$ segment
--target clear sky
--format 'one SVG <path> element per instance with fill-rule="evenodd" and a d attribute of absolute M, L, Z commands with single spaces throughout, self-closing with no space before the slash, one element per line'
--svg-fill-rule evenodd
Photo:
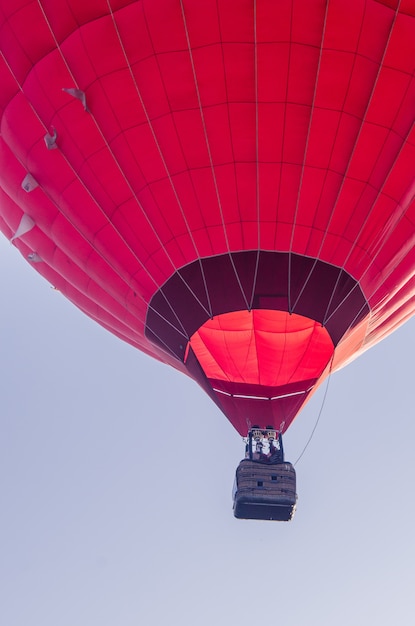
<path fill-rule="evenodd" d="M 413 591 L 415 580 L 414 503 L 414 321 L 331 378 L 318 429 L 297 468 L 299 503 L 292 523 L 244 521 L 232 517 L 231 494 L 234 472 L 244 450 L 243 442 L 221 413 L 194 382 L 128 347 L 85 317 L 35 273 L 4 238 L 0 238 L 0 348 L 1 435 L 0 440 L 1 551 L 0 562 L 0 624 L 10 626 L 134 626 L 231 624 L 245 626 L 258 622 L 308 626 L 348 626 L 409 624 L 413 618 Z M 323 402 L 324 386 L 295 422 L 285 437 L 286 459 L 294 462 L 303 450 Z"/>

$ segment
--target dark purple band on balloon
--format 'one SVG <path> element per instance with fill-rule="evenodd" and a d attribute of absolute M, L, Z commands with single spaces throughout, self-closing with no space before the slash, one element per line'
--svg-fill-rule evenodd
<path fill-rule="evenodd" d="M 183 361 L 188 340 L 210 317 L 234 311 L 249 309 L 266 309 L 286 311 L 304 316 L 321 323 L 327 330 L 335 347 L 349 328 L 354 326 L 368 314 L 369 306 L 357 282 L 345 271 L 328 263 L 301 255 L 278 252 L 247 251 L 216 256 L 198 260 L 178 270 L 152 297 L 147 314 L 145 333 L 149 340 L 174 354 L 179 360 Z"/>

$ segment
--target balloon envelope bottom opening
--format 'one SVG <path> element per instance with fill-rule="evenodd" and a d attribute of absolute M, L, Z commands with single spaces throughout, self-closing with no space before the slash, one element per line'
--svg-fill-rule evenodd
<path fill-rule="evenodd" d="M 285 431 L 306 401 L 309 395 L 318 385 L 334 351 L 334 344 L 326 328 L 319 322 L 305 316 L 284 311 L 267 309 L 254 309 L 224 313 L 206 321 L 192 336 L 188 344 L 185 362 L 188 356 L 196 360 L 204 374 L 203 382 L 212 390 L 216 403 L 238 431 L 244 437 L 253 422 L 262 427 L 272 425 L 279 431 Z"/>
<path fill-rule="evenodd" d="M 191 337 L 190 344 L 208 379 L 217 381 L 221 380 L 233 383 L 252 384 L 270 387 L 276 387 L 305 380 L 316 379 L 320 376 L 333 354 L 334 346 L 329 334 L 322 324 L 302 315 L 292 314 L 285 311 L 264 309 L 235 311 L 216 316 L 209 320 Z"/>

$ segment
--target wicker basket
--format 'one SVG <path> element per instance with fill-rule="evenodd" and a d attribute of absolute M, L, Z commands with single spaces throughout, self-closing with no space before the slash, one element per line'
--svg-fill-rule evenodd
<path fill-rule="evenodd" d="M 278 464 L 261 463 L 244 459 L 240 462 L 236 472 L 236 481 L 234 499 L 234 517 L 248 519 L 281 520 L 287 521 L 292 519 L 295 510 L 297 498 L 296 491 L 296 476 L 294 468 L 291 463 L 286 462 Z"/>

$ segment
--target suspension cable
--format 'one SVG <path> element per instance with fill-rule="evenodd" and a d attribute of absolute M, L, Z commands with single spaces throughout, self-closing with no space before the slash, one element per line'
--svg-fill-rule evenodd
<path fill-rule="evenodd" d="M 310 443 L 313 437 L 319 423 L 328 394 L 329 384 L 331 378 L 334 356 L 334 352 L 331 361 L 329 371 L 327 379 L 326 386 L 323 397 L 319 412 L 315 423 L 310 435 L 301 453 L 293 465 L 296 466 L 304 454 Z"/>

